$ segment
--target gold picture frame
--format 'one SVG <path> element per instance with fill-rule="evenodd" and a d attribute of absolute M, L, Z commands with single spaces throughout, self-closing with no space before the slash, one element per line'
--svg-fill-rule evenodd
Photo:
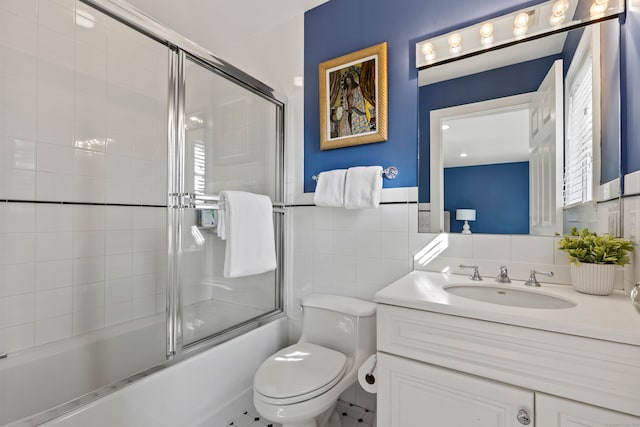
<path fill-rule="evenodd" d="M 385 42 L 319 64 L 320 131 L 320 150 L 326 150 L 364 144 L 387 141 L 387 43 Z"/>

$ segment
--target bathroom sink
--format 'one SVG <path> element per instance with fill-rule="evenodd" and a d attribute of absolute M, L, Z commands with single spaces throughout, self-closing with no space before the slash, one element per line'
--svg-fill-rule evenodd
<path fill-rule="evenodd" d="M 500 286 L 484 285 L 456 284 L 444 286 L 443 288 L 446 292 L 461 297 L 488 303 L 517 307 L 541 309 L 557 309 L 570 308 L 577 305 L 569 300 L 541 293 Z"/>

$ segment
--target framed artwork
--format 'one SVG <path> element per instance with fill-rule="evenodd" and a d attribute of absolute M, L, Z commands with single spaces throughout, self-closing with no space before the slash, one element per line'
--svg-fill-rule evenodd
<path fill-rule="evenodd" d="M 384 141 L 387 141 L 387 46 L 386 42 L 324 62 L 319 65 L 320 133 L 320 149 L 325 150 Z"/>

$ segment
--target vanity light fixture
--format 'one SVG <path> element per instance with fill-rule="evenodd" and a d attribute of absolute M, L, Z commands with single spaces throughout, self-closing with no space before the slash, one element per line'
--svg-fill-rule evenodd
<path fill-rule="evenodd" d="M 539 4 L 511 12 L 505 15 L 493 17 L 489 20 L 481 21 L 475 24 L 417 42 L 415 46 L 416 69 L 422 70 L 441 64 L 462 60 L 466 60 L 489 50 L 508 49 L 526 39 L 536 39 L 557 33 L 565 29 L 580 28 L 595 20 L 613 19 L 625 11 L 625 0 L 587 0 L 586 5 L 580 0 L 540 0 Z M 431 81 L 431 76 L 424 75 L 425 79 Z M 456 69 L 456 65 L 451 64 L 451 69 Z"/>
<path fill-rule="evenodd" d="M 565 21 L 566 17 L 566 13 L 569 7 L 569 3 L 568 0 L 558 0 L 553 4 L 552 9 L 552 14 L 549 20 L 551 26 L 559 26 Z"/>
<path fill-rule="evenodd" d="M 450 49 L 449 48 L 451 54 L 458 55 L 462 50 L 462 37 L 461 33 L 454 33 L 449 36 L 448 41 L 448 42 Z"/>
<path fill-rule="evenodd" d="M 434 60 L 436 52 L 432 43 L 428 42 L 429 43 L 425 43 L 422 47 L 421 50 L 426 60 L 430 62 Z"/>
<path fill-rule="evenodd" d="M 608 0 L 595 0 L 590 9 L 590 14 L 592 19 L 596 19 L 604 16 L 606 11 L 608 7 Z"/>
<path fill-rule="evenodd" d="M 494 33 L 494 28 L 493 24 L 489 23 L 484 23 L 480 28 L 481 44 L 486 47 L 491 45 L 494 39 L 493 35 Z"/>
<path fill-rule="evenodd" d="M 520 12 L 515 16 L 514 21 L 514 29 L 513 33 L 515 37 L 520 38 L 524 36 L 527 33 L 529 20 L 529 12 Z"/>

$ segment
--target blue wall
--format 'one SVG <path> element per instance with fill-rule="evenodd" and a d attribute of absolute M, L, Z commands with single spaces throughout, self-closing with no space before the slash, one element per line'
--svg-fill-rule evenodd
<path fill-rule="evenodd" d="M 540 2 L 539 1 L 505 0 L 462 0 L 446 2 L 439 0 L 331 0 L 305 13 L 304 68 L 305 77 L 304 100 L 304 142 L 305 156 L 304 167 L 305 191 L 312 191 L 316 188 L 311 176 L 323 170 L 360 165 L 376 164 L 399 166 L 400 175 L 393 181 L 385 180 L 385 187 L 413 186 L 417 184 L 417 156 L 418 102 L 417 73 L 415 66 L 415 42 Z M 326 151 L 319 151 L 318 63 L 385 41 L 388 43 L 389 137 L 386 142 Z M 640 0 L 628 0 L 632 7 L 622 30 L 623 47 L 622 58 L 622 91 L 627 93 L 622 100 L 623 131 L 622 135 L 623 169 L 629 171 L 640 170 L 640 85 L 624 81 L 628 78 L 634 81 L 640 73 Z"/>
<path fill-rule="evenodd" d="M 304 94 L 304 143 L 305 157 L 304 168 L 305 192 L 315 191 L 315 183 L 310 177 L 323 170 L 362 165 L 393 165 L 399 167 L 399 176 L 394 180 L 385 180 L 384 187 L 416 186 L 417 182 L 417 141 L 418 127 L 417 104 L 418 99 L 417 82 L 417 71 L 415 67 L 415 43 L 420 40 L 537 3 L 537 1 L 491 0 L 480 1 L 472 0 L 448 1 L 430 0 L 331 0 L 305 13 L 304 68 L 305 81 Z M 318 66 L 321 62 L 386 41 L 388 45 L 388 141 L 360 146 L 324 151 L 319 150 L 319 121 Z"/>
<path fill-rule="evenodd" d="M 429 177 L 430 165 L 430 111 L 439 109 L 532 92 L 537 90 L 555 60 L 561 58 L 560 54 L 499 68 L 476 74 L 420 87 L 419 92 L 420 107 L 419 112 L 419 144 L 420 150 L 419 171 L 424 172 L 419 174 L 419 201 L 427 203 L 430 199 Z"/>
<path fill-rule="evenodd" d="M 451 232 L 461 232 L 464 222 L 455 220 L 455 209 L 476 209 L 476 220 L 470 224 L 472 232 L 499 234 L 529 234 L 529 162 L 511 163 L 445 168 L 444 173 L 444 209 L 451 212 Z"/>

